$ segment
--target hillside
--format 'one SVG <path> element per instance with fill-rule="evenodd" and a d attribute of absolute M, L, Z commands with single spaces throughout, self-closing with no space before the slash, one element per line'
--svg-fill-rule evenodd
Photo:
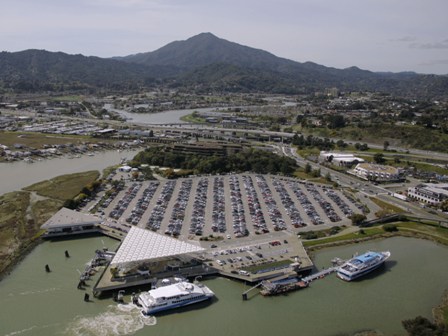
<path fill-rule="evenodd" d="M 134 88 L 152 81 L 151 73 L 148 68 L 135 64 L 129 64 L 109 59 L 104 59 L 97 57 L 87 57 L 80 55 L 71 55 L 60 52 L 50 52 L 43 50 L 28 50 L 14 53 L 0 52 L 0 87 L 17 91 L 61 91 L 69 89 L 75 90 L 93 88 L 120 89 Z"/>
<path fill-rule="evenodd" d="M 278 57 L 266 51 L 245 46 L 219 38 L 210 33 L 203 33 L 182 41 L 175 41 L 155 51 L 111 59 L 107 59 L 39 50 L 28 50 L 14 53 L 0 52 L 0 91 L 52 91 L 75 90 L 134 90 L 141 87 L 148 87 L 156 83 L 189 90 L 210 91 L 285 93 L 308 93 L 332 87 L 347 91 L 377 91 L 415 98 L 438 98 L 446 96 L 448 89 L 448 76 L 420 75 L 411 72 L 401 73 L 376 73 L 353 67 L 342 69 L 327 67 L 310 62 L 302 63 Z"/>
<path fill-rule="evenodd" d="M 301 63 L 278 57 L 266 51 L 245 46 L 219 38 L 210 33 L 203 33 L 182 41 L 175 41 L 155 51 L 117 58 L 125 62 L 139 64 L 153 67 L 162 66 L 176 70 L 178 75 L 176 86 L 193 86 L 207 89 L 238 91 L 259 91 L 279 93 L 287 93 L 310 92 L 336 86 L 342 90 L 360 90 L 390 92 L 398 95 L 420 97 L 439 97 L 446 94 L 448 87 L 448 76 L 420 75 L 411 72 L 401 73 L 376 73 L 353 67 L 342 69 L 327 67 L 310 62 Z"/>

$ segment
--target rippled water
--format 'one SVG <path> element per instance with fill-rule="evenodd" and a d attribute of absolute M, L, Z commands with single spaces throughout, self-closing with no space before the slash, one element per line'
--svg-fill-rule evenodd
<path fill-rule="evenodd" d="M 100 172 L 105 168 L 112 165 L 119 164 L 122 158 L 132 159 L 141 149 L 139 150 L 125 151 L 119 152 L 115 150 L 100 152 L 92 156 L 82 156 L 78 158 L 71 158 L 63 157 L 43 160 L 30 164 L 23 161 L 19 161 L 10 163 L 0 163 L 0 176 L 1 180 L 0 187 L 0 195 L 9 192 L 17 190 L 35 183 L 61 175 L 92 170 L 99 170 Z"/>
<path fill-rule="evenodd" d="M 448 283 L 448 248 L 428 241 L 406 238 L 393 238 L 342 247 L 326 249 L 313 256 L 318 267 L 328 267 L 333 257 L 349 258 L 353 253 L 369 250 L 390 250 L 393 254 L 384 267 L 360 281 L 346 283 L 332 275 L 311 284 L 309 288 L 283 296 L 266 298 L 259 295 L 249 295 L 249 301 L 242 301 L 241 293 L 249 287 L 240 282 L 222 278 L 209 279 L 204 281 L 216 294 L 215 300 L 161 314 L 156 317 L 143 317 L 134 305 L 118 305 L 110 299 L 93 299 L 87 303 L 83 301 L 84 291 L 76 289 L 79 273 L 97 249 L 107 245 L 112 250 L 119 242 L 102 237 L 43 243 L 33 250 L 13 272 L 0 283 L 0 335 L 194 335 L 214 335 L 218 336 L 241 335 L 256 336 L 280 333 L 284 335 L 339 335 L 367 329 L 380 330 L 387 335 L 404 335 L 400 321 L 420 315 L 431 318 L 431 309 L 439 303 L 442 294 Z M 44 264 L 49 264 L 53 272 L 45 273 Z M 71 258 L 65 258 L 64 250 L 70 251 Z M 88 284 L 92 287 L 94 282 L 89 280 Z"/>

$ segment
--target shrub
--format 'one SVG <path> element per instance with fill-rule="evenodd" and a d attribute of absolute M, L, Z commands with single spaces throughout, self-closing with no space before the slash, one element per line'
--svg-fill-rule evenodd
<path fill-rule="evenodd" d="M 361 214 L 352 214 L 350 218 L 352 222 L 353 225 L 357 226 L 361 226 L 367 218 L 365 215 Z"/>
<path fill-rule="evenodd" d="M 383 230 L 387 232 L 394 232 L 398 231 L 398 229 L 396 225 L 394 224 L 386 224 L 384 225 L 383 226 Z"/>

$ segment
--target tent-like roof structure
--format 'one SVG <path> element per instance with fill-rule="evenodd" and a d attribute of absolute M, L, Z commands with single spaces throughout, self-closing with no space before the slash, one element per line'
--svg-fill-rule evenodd
<path fill-rule="evenodd" d="M 111 263 L 113 265 L 154 259 L 167 257 L 194 252 L 199 252 L 205 250 L 202 247 L 173 238 L 162 235 L 148 230 L 135 227 L 131 227 L 131 228 L 114 257 Z"/>

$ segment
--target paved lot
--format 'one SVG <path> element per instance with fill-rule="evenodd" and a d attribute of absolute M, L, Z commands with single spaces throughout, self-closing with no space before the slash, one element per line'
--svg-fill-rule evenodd
<path fill-rule="evenodd" d="M 235 174 L 233 175 L 197 177 L 174 180 L 137 182 L 128 182 L 120 192 L 112 197 L 107 207 L 100 209 L 104 217 L 125 228 L 134 225 L 164 234 L 192 239 L 213 235 L 228 239 L 256 235 L 263 235 L 271 232 L 284 230 L 295 233 L 311 230 L 327 228 L 336 225 L 351 225 L 348 216 L 352 213 L 361 213 L 361 204 L 349 195 L 325 185 L 306 183 L 297 179 L 267 175 L 245 174 Z"/>

